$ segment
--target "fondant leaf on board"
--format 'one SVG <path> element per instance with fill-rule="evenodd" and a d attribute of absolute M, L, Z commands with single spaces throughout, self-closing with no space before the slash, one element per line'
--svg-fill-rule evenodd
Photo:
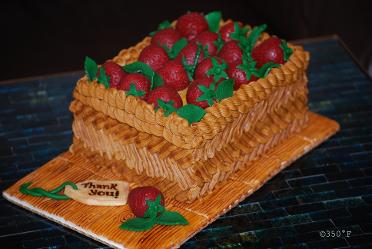
<path fill-rule="evenodd" d="M 133 218 L 124 222 L 120 227 L 122 229 L 132 231 L 136 231 L 140 232 L 141 231 L 145 231 L 151 229 L 155 224 L 156 218 Z"/>
<path fill-rule="evenodd" d="M 177 212 L 168 211 L 166 210 L 157 218 L 156 223 L 162 225 L 188 225 L 189 223 L 182 215 Z"/>

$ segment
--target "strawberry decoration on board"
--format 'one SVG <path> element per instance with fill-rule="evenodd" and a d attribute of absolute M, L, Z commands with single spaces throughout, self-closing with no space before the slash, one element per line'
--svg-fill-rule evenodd
<path fill-rule="evenodd" d="M 272 62 L 278 64 L 284 64 L 284 62 L 288 60 L 289 57 L 292 53 L 292 49 L 291 49 L 287 46 L 286 42 L 281 40 L 277 37 L 273 36 L 265 40 L 253 48 L 252 53 L 252 55 L 253 59 L 257 62 L 257 66 L 260 67 L 264 65 L 265 63 Z"/>
<path fill-rule="evenodd" d="M 168 61 L 163 68 L 161 68 L 158 72 L 159 76 L 163 79 L 164 83 L 164 85 L 171 87 L 177 91 L 180 91 L 188 87 L 190 81 L 189 80 L 187 73 L 185 69 L 181 63 L 177 61 Z"/>
<path fill-rule="evenodd" d="M 151 84 L 149 79 L 143 75 L 139 73 L 132 73 L 128 74 L 121 80 L 120 85 L 120 90 L 124 90 L 128 96 L 136 96 L 142 98 L 140 99 L 144 99 L 146 98 L 146 94 L 149 92 Z"/>
<path fill-rule="evenodd" d="M 109 78 L 110 87 L 118 89 L 120 85 L 120 81 L 126 76 L 126 74 L 123 70 L 121 66 L 116 63 L 112 61 L 106 61 L 102 66 L 105 70 L 106 74 Z M 97 77 L 99 77 L 99 73 L 100 75 L 99 71 Z"/>
<path fill-rule="evenodd" d="M 131 210 L 134 214 L 135 216 L 140 217 L 144 217 L 146 212 L 147 211 L 149 207 L 146 201 L 149 200 L 153 202 L 155 201 L 158 196 L 160 196 L 160 200 L 159 204 L 163 207 L 159 209 L 164 209 L 165 202 L 164 197 L 160 190 L 154 187 L 148 186 L 144 186 L 146 187 L 139 187 L 134 189 L 129 193 L 127 202 Z"/>
<path fill-rule="evenodd" d="M 156 71 L 163 67 L 165 64 L 169 59 L 167 54 L 164 50 L 164 49 L 156 45 L 152 44 L 143 49 L 140 54 L 138 60 L 139 61 L 143 62 L 149 66 L 150 66 L 152 70 Z"/>
<path fill-rule="evenodd" d="M 222 79 L 226 79 L 229 77 L 228 76 L 225 71 L 227 68 L 227 64 L 221 59 L 217 57 L 209 57 L 205 59 L 200 63 L 198 65 L 196 68 L 195 73 L 194 75 L 195 79 L 199 79 L 207 77 L 213 78 L 215 82 L 218 82 L 222 77 Z"/>
<path fill-rule="evenodd" d="M 165 46 L 169 49 L 172 48 L 175 43 L 180 39 L 181 39 L 181 36 L 179 32 L 172 28 L 165 28 L 167 29 L 163 29 L 155 33 L 151 40 L 151 44 L 160 46 L 161 47 Z"/>
<path fill-rule="evenodd" d="M 128 204 L 130 208 L 136 217 L 131 219 L 127 220 L 119 227 L 124 230 L 137 231 L 137 232 L 144 231 L 151 229 L 155 224 L 162 225 L 188 225 L 189 223 L 180 213 L 172 211 L 166 210 L 165 205 L 165 200 L 163 195 L 160 190 L 154 187 L 148 186 L 135 188 L 131 191 L 128 196 Z"/>
<path fill-rule="evenodd" d="M 178 18 L 176 26 L 176 30 L 180 32 L 180 34 L 189 40 L 189 41 L 194 39 L 198 34 L 209 29 L 209 26 L 207 21 L 204 16 L 200 13 L 194 12 L 190 12 L 183 15 L 179 18 Z"/>
<path fill-rule="evenodd" d="M 208 107 L 213 105 L 215 102 L 220 101 L 225 98 L 231 97 L 233 93 L 233 80 L 231 79 L 221 81 L 217 83 L 211 78 L 201 78 L 203 79 L 198 79 L 191 83 L 186 94 L 187 103 L 195 105 L 200 107 L 204 109 Z"/>
<path fill-rule="evenodd" d="M 232 64 L 240 64 L 242 61 L 242 57 L 243 53 L 237 41 L 233 40 L 224 44 L 219 53 L 219 57 L 225 60 L 227 64 L 231 65 Z"/>

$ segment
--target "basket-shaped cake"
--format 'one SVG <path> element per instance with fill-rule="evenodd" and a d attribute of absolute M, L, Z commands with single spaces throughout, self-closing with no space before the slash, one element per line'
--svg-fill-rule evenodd
<path fill-rule="evenodd" d="M 272 67 L 266 69 L 264 75 L 258 75 L 259 68 L 253 72 L 251 79 L 237 87 L 228 97 L 221 99 L 213 99 L 203 111 L 203 115 L 193 122 L 184 118 L 178 111 L 171 112 L 146 101 L 146 97 L 134 96 L 122 88 L 108 87 L 87 75 L 79 80 L 73 93 L 74 99 L 69 107 L 74 116 L 73 128 L 74 142 L 70 149 L 74 153 L 88 153 L 97 155 L 116 172 L 135 171 L 138 176 L 151 178 L 160 190 L 170 193 L 176 200 L 190 202 L 207 194 L 238 170 L 250 171 L 249 165 L 279 143 L 306 126 L 308 118 L 307 97 L 308 93 L 306 71 L 310 56 L 302 47 L 288 44 L 287 50 L 291 51 L 290 56 L 280 64 L 274 64 L 271 60 Z M 244 33 L 240 23 L 229 21 L 225 22 L 210 15 L 205 17 L 211 30 L 223 36 L 222 29 L 231 25 L 234 35 L 240 29 L 238 39 L 247 40 L 258 30 L 247 28 Z M 147 37 L 132 48 L 122 50 L 112 61 L 124 67 L 138 60 L 143 49 L 149 46 L 154 38 Z M 268 41 L 273 37 L 265 33 L 259 33 L 252 47 L 239 45 L 244 57 L 244 49 L 249 50 L 254 56 L 254 49 Z M 178 91 L 184 106 L 189 102 L 189 86 Z M 236 67 L 240 69 L 244 63 L 244 59 L 237 63 L 227 63 L 227 68 Z M 230 40 L 226 39 L 215 58 L 223 57 L 221 53 Z M 172 26 L 166 28 L 185 32 L 175 21 Z M 237 81 L 229 72 L 223 80 L 233 79 L 235 85 Z M 204 54 L 204 60 L 210 60 L 215 56 Z M 188 44 L 195 43 L 194 39 L 186 36 Z M 199 80 L 192 75 L 189 84 Z M 218 20 L 217 29 L 213 27 L 215 21 Z M 203 62 L 196 62 L 195 67 Z M 253 68 L 258 67 L 254 61 Z M 178 23 L 185 21 L 179 19 Z"/>

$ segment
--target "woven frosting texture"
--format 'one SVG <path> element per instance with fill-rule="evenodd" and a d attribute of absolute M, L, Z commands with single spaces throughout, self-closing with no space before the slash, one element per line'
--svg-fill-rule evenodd
<path fill-rule="evenodd" d="M 272 69 L 268 76 L 246 85 L 242 85 L 239 90 L 235 91 L 232 97 L 223 100 L 206 109 L 206 114 L 201 121 L 190 125 L 186 120 L 173 113 L 166 118 L 161 108 L 155 112 L 153 106 L 138 98 L 133 96 L 126 96 L 125 92 L 113 88 L 105 89 L 104 86 L 96 82 L 88 83 L 86 76 L 79 80 L 73 94 L 74 98 L 102 113 L 107 115 L 140 131 L 161 137 L 173 144 L 179 147 L 187 149 L 199 148 L 204 146 L 207 140 L 211 140 L 218 134 L 225 130 L 225 128 L 240 116 L 251 112 L 255 105 L 263 101 L 279 88 L 293 84 L 299 81 L 304 81 L 306 77 L 305 72 L 307 68 L 309 59 L 309 54 L 300 46 L 288 45 L 293 49 L 293 53 L 285 64 L 278 68 Z M 147 37 L 135 46 L 121 51 L 113 60 L 122 66 L 136 61 L 142 49 L 150 44 L 151 38 Z M 264 34 L 261 39 L 267 38 L 268 34 Z"/>

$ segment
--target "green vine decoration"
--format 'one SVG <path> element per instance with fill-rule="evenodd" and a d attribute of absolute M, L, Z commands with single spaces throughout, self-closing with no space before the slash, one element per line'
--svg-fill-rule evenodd
<path fill-rule="evenodd" d="M 70 181 L 67 181 L 63 183 L 58 187 L 52 190 L 48 191 L 38 187 L 29 189 L 31 188 L 28 187 L 33 183 L 31 182 L 27 182 L 21 185 L 19 189 L 21 193 L 26 194 L 24 195 L 29 195 L 37 197 L 46 197 L 57 200 L 67 200 L 71 199 L 67 196 L 63 194 L 58 194 L 61 190 L 65 188 L 66 185 L 70 186 L 74 189 L 77 190 L 78 188 L 76 184 Z"/>

